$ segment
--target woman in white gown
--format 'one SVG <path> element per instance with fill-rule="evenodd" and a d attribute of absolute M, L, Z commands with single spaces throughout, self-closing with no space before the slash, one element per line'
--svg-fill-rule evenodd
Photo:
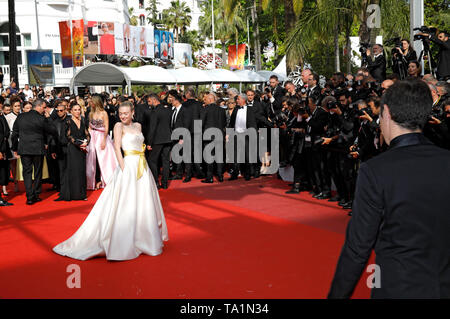
<path fill-rule="evenodd" d="M 144 152 L 145 147 L 140 123 L 131 123 L 134 112 L 131 102 L 123 102 L 119 108 L 119 115 L 121 122 L 116 124 L 114 128 L 114 141 L 115 151 L 119 165 L 116 169 L 110 183 L 105 188 L 85 221 L 72 237 L 54 247 L 53 251 L 58 254 L 81 260 L 85 260 L 97 256 L 105 256 L 109 260 L 127 260 L 136 258 L 142 253 L 154 256 L 162 254 L 163 242 L 168 240 L 168 231 L 156 184 L 145 159 Z"/>

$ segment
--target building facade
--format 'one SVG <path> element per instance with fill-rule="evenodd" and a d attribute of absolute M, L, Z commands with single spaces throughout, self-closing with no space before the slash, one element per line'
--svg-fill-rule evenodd
<path fill-rule="evenodd" d="M 40 0 L 15 0 L 16 26 L 17 52 L 19 75 L 19 83 L 21 87 L 28 82 L 28 75 L 26 65 L 26 50 L 44 49 L 53 50 L 55 77 L 55 87 L 68 87 L 73 74 L 73 68 L 62 68 L 60 39 L 58 22 L 62 21 L 82 19 L 86 21 L 108 21 L 122 23 L 129 23 L 128 0 L 56 0 L 52 1 Z M 0 66 L 4 75 L 3 85 L 8 87 L 10 83 L 9 72 L 9 33 L 8 0 L 0 0 Z"/>

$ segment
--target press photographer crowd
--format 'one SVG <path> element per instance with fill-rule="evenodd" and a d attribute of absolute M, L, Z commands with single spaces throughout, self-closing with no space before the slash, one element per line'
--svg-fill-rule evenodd
<path fill-rule="evenodd" d="M 194 120 L 202 120 L 202 132 L 212 127 L 222 130 L 233 127 L 237 135 L 263 128 L 279 128 L 280 169 L 294 168 L 293 181 L 286 190 L 287 195 L 308 192 L 316 199 L 337 202 L 350 216 L 359 164 L 376 156 L 388 148 L 380 132 L 379 121 L 380 105 L 383 92 L 397 81 L 420 79 L 428 85 L 434 100 L 428 121 L 423 128 L 424 135 L 437 146 L 450 150 L 450 45 L 448 33 L 421 28 L 416 40 L 424 42 L 424 53 L 417 54 L 407 39 L 392 39 L 392 73 L 387 74 L 385 50 L 382 45 L 361 44 L 362 66 L 355 74 L 336 72 L 327 81 L 322 81 L 317 73 L 307 67 L 302 71 L 300 84 L 296 85 L 291 81 L 280 83 L 276 75 L 271 76 L 268 85 L 260 90 L 249 89 L 243 94 L 234 88 L 222 89 L 217 92 L 197 92 L 193 88 L 165 90 L 157 94 L 150 93 L 139 96 L 116 95 L 108 93 L 71 95 L 65 90 L 49 91 L 42 87 L 17 88 L 14 82 L 2 91 L 0 100 L 0 183 L 2 187 L 0 206 L 12 206 L 8 199 L 11 192 L 18 192 L 18 181 L 24 181 L 28 206 L 41 201 L 42 182 L 52 185 L 51 189 L 60 193 L 56 201 L 86 200 L 86 191 L 104 187 L 117 166 L 112 133 L 115 123 L 119 122 L 118 107 L 125 102 L 134 106 L 134 120 L 141 123 L 146 146 L 146 160 L 159 188 L 167 189 L 171 180 L 182 180 L 185 184 L 195 177 L 206 183 L 223 182 L 225 173 L 228 180 L 259 178 L 270 163 L 270 148 L 264 158 L 259 158 L 257 163 L 250 163 L 248 145 L 245 150 L 245 163 L 224 163 L 216 158 L 215 163 L 172 163 L 170 153 L 174 145 L 183 143 L 183 139 L 172 140 L 171 134 L 174 129 L 182 127 L 194 134 Z M 422 76 L 421 61 L 425 55 L 433 64 L 428 41 L 435 42 L 440 48 L 435 65 L 431 64 L 431 72 Z M 211 140 L 203 142 L 205 147 Z M 225 148 L 229 142 L 224 140 Z M 192 146 L 190 158 L 194 151 Z"/>

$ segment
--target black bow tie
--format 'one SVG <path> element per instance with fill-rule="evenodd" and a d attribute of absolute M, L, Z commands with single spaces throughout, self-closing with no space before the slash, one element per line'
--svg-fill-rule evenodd
<path fill-rule="evenodd" d="M 245 108 L 241 106 L 236 106 L 236 108 L 237 110 Z"/>

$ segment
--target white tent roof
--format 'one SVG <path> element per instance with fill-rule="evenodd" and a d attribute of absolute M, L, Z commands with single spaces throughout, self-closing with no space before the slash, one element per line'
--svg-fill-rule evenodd
<path fill-rule="evenodd" d="M 166 69 L 157 66 L 151 65 L 147 65 L 138 67 L 131 68 L 127 67 L 119 68 L 128 75 L 130 79 L 132 84 L 169 84 L 176 83 L 177 79 Z"/>
<path fill-rule="evenodd" d="M 188 67 L 177 69 L 166 69 L 151 65 L 147 65 L 133 68 L 127 67 L 119 67 L 109 63 L 100 62 L 90 64 L 79 69 L 71 81 L 71 88 L 78 86 L 101 85 L 126 85 L 131 92 L 131 84 L 149 85 L 154 84 L 187 84 L 222 83 L 257 83 L 267 81 L 271 75 L 276 73 L 269 71 L 252 72 L 247 70 L 233 71 L 222 69 L 202 70 L 192 67 Z M 281 82 L 286 78 L 281 75 L 278 75 Z"/>
<path fill-rule="evenodd" d="M 286 59 L 286 56 L 284 56 L 278 65 L 273 71 L 274 72 L 282 75 L 286 77 L 287 77 Z"/>
<path fill-rule="evenodd" d="M 176 78 L 176 84 L 187 84 L 208 83 L 212 83 L 213 79 L 209 75 L 208 73 L 203 70 L 191 67 L 183 67 L 185 68 L 173 69 L 168 69 L 167 71 Z"/>
<path fill-rule="evenodd" d="M 214 83 L 239 83 L 243 81 L 240 78 L 235 72 L 224 69 L 212 69 L 211 70 L 207 70 L 203 71 L 205 72 L 212 78 Z"/>
<path fill-rule="evenodd" d="M 275 75 L 279 78 L 278 79 L 280 82 L 288 80 L 287 79 L 287 77 L 283 75 L 272 71 L 262 70 L 263 71 L 258 71 L 257 73 L 262 76 L 265 80 L 265 81 L 269 81 L 270 77 L 270 76 Z"/>
<path fill-rule="evenodd" d="M 255 72 L 248 70 L 237 70 L 233 72 L 241 79 L 241 82 L 246 83 L 265 82 L 266 82 L 265 78 L 260 75 L 256 72 Z"/>

